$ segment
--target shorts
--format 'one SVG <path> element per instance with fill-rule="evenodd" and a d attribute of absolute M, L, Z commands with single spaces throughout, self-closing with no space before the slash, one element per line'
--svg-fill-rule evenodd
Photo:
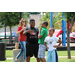
<path fill-rule="evenodd" d="M 45 58 L 45 52 L 46 48 L 45 45 L 41 44 L 39 44 L 38 56 L 38 58 Z"/>
<path fill-rule="evenodd" d="M 26 57 L 30 56 L 31 57 L 34 55 L 36 58 L 38 54 L 38 44 L 34 44 L 26 43 Z"/>
<path fill-rule="evenodd" d="M 58 57 L 57 50 L 53 49 L 55 50 L 49 51 L 48 50 L 47 57 L 47 62 L 58 62 Z"/>

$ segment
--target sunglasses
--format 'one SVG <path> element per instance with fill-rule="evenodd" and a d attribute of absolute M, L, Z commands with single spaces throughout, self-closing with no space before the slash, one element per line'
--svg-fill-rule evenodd
<path fill-rule="evenodd" d="M 23 21 L 21 22 L 25 22 L 27 21 Z"/>

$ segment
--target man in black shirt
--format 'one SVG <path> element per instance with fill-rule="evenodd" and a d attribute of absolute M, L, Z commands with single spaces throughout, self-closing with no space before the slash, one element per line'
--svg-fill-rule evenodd
<path fill-rule="evenodd" d="M 39 31 L 36 27 L 35 29 L 35 20 L 34 19 L 30 19 L 30 27 L 25 29 L 24 33 L 23 34 L 23 35 L 27 35 L 26 44 L 26 61 L 29 62 L 30 62 L 30 57 L 32 57 L 34 55 L 36 58 L 38 63 L 39 61 L 39 60 L 37 56 L 38 54 L 38 35 Z"/>

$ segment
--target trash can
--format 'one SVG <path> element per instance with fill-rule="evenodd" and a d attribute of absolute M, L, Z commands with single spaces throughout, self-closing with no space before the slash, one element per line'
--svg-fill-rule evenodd
<path fill-rule="evenodd" d="M 5 55 L 6 46 L 6 42 L 0 42 L 0 61 L 2 61 L 6 60 Z"/>

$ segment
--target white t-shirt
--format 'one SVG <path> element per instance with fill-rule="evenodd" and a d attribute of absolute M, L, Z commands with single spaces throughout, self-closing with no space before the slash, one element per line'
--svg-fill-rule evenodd
<path fill-rule="evenodd" d="M 57 48 L 53 47 L 54 46 L 57 44 L 58 38 L 55 36 L 49 37 L 51 36 L 47 36 L 44 41 L 45 42 L 47 42 L 47 47 L 49 47 L 48 51 L 52 51 L 52 50 Z"/>

